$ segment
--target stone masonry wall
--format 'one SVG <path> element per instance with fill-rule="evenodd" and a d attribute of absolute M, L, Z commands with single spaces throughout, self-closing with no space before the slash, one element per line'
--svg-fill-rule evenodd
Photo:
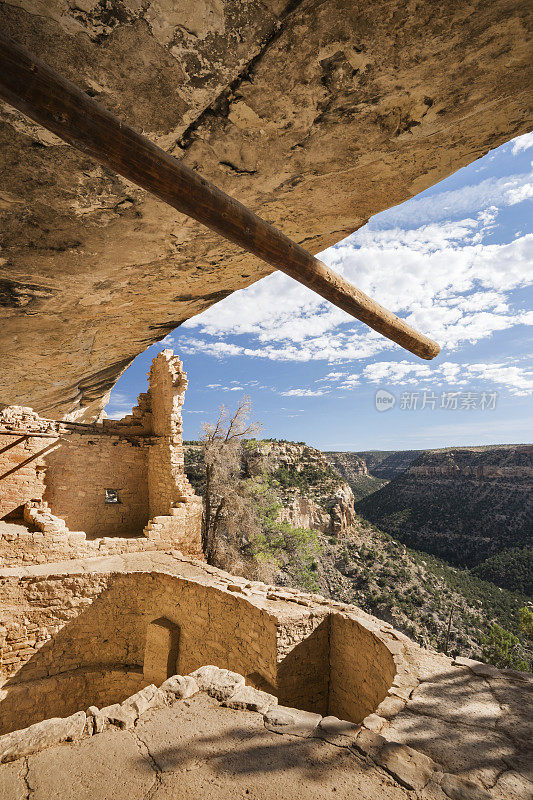
<path fill-rule="evenodd" d="M 194 493 L 185 475 L 182 439 L 182 421 L 181 410 L 188 381 L 180 360 L 169 350 L 164 350 L 153 360 L 149 375 L 149 397 L 151 412 L 151 424 L 153 433 L 158 437 L 156 443 L 150 449 L 148 459 L 149 504 L 150 517 L 169 514 L 172 507 L 178 504 L 186 502 Z"/>
<path fill-rule="evenodd" d="M 57 530 L 50 524 L 44 538 L 39 532 L 0 528 L 0 559 L 9 565 L 23 559 L 42 561 L 88 554 L 84 534 L 91 539 L 144 536 L 158 549 L 165 543 L 178 547 L 187 555 L 201 557 L 201 499 L 195 495 L 184 472 L 181 408 L 187 383 L 187 377 L 178 358 L 166 349 L 153 360 L 148 391 L 139 395 L 137 406 L 122 421 L 108 420 L 91 425 L 42 419 L 30 409 L 14 406 L 0 411 L 0 519 L 29 502 L 35 501 L 47 504 L 42 510 L 57 518 Z M 118 493 L 118 503 L 106 502 L 106 488 Z M 97 547 L 112 553 L 108 543 L 100 542 Z M 21 545 L 29 544 L 31 553 L 26 553 Z M 118 550 L 122 552 L 132 549 L 125 545 Z"/>
<path fill-rule="evenodd" d="M 343 615 L 333 615 L 331 620 L 330 639 L 330 656 L 329 713 L 340 718 L 361 722 L 371 709 L 375 709 L 385 696 L 394 679 L 396 669 L 393 657 L 389 649 L 383 647 L 379 639 L 355 620 Z M 357 686 L 357 692 L 353 691 L 353 686 Z"/>
<path fill-rule="evenodd" d="M 150 681 L 145 669 L 148 656 L 149 666 L 165 664 L 167 637 L 159 637 L 162 654 L 153 651 L 154 639 L 148 635 L 155 622 L 176 630 L 177 653 L 168 669 L 184 675 L 207 663 L 242 673 L 250 685 L 271 691 L 282 703 L 321 713 L 331 713 L 358 723 L 378 706 L 392 686 L 396 670 L 393 652 L 398 642 L 388 642 L 377 630 L 354 616 L 356 609 L 340 614 L 340 605 L 324 599 L 245 580 L 177 556 L 148 553 L 117 559 L 63 563 L 47 576 L 42 567 L 3 571 L 0 581 L 0 733 L 52 716 L 69 714 L 90 705 L 117 702 Z M 129 558 L 134 571 L 105 571 L 108 567 L 126 570 Z"/>
<path fill-rule="evenodd" d="M 278 674 L 275 694 L 281 704 L 316 713 L 327 714 L 329 702 L 330 662 L 329 654 L 330 648 L 330 614 L 325 610 L 309 614 L 305 619 L 297 619 L 288 624 L 278 626 Z"/>
<path fill-rule="evenodd" d="M 94 702 L 118 702 L 143 683 L 142 674 L 148 624 L 164 616 L 180 628 L 179 653 L 175 671 L 186 674 L 207 662 L 237 670 L 272 684 L 276 684 L 276 618 L 248 603 L 243 598 L 165 574 L 107 575 L 82 575 L 2 581 L 4 612 L 1 617 L 0 668 L 7 680 L 0 693 L 0 732 L 24 726 L 52 715 L 71 713 Z M 123 685 L 119 668 L 129 676 Z"/>
<path fill-rule="evenodd" d="M 80 433 L 62 426 L 56 433 L 35 433 L 30 430 L 11 433 L 7 431 L 0 432 L 0 519 L 30 501 L 41 499 L 47 502 L 54 514 L 63 520 L 71 531 L 83 531 L 90 537 L 140 534 L 148 521 L 148 447 L 139 436 L 132 441 L 120 436 L 89 430 Z M 109 488 L 118 491 L 119 504 L 105 503 L 105 491 Z"/>
<path fill-rule="evenodd" d="M 45 436 L 28 436 L 25 432 L 19 433 L 0 433 L 0 519 L 32 499 L 42 497 L 44 490 L 44 474 L 40 466 L 42 462 L 42 455 L 50 449 L 56 440 Z"/>
<path fill-rule="evenodd" d="M 12 686 L 0 690 L 0 735 L 30 724 L 54 717 L 66 717 L 78 710 L 86 708 L 88 703 L 99 706 L 104 706 L 112 702 L 120 702 L 146 685 L 141 669 L 129 670 L 120 666 L 116 668 L 107 665 L 103 667 L 88 667 L 76 671 L 59 673 L 51 677 Z"/>
<path fill-rule="evenodd" d="M 46 466 L 46 486 L 43 497 L 55 515 L 64 520 L 68 528 L 75 531 L 84 531 L 89 537 L 140 535 L 148 520 L 148 466 L 147 462 L 148 446 L 140 440 L 129 441 L 118 436 L 106 435 L 95 436 L 71 433 L 59 439 L 58 446 L 43 459 Z M 106 489 L 114 489 L 118 494 L 119 503 L 105 503 Z"/>

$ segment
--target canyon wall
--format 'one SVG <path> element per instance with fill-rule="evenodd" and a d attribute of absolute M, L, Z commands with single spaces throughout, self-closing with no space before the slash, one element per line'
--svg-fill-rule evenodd
<path fill-rule="evenodd" d="M 291 526 L 314 530 L 324 533 L 344 533 L 354 521 L 354 497 L 349 485 L 331 468 L 323 452 L 302 443 L 271 440 L 250 440 L 245 442 L 242 451 L 242 474 L 246 478 L 268 484 L 268 495 L 280 505 L 278 517 L 279 521 L 288 522 Z M 203 458 L 200 444 L 188 442 L 185 446 L 185 469 L 188 477 L 197 492 L 202 495 L 204 488 Z"/>
<path fill-rule="evenodd" d="M 350 451 L 326 452 L 325 456 L 331 465 L 348 483 L 354 495 L 355 502 L 380 489 L 390 480 L 403 472 L 423 451 L 417 450 L 409 451 L 366 451 L 356 452 Z"/>
<path fill-rule="evenodd" d="M 303 443 L 279 441 L 249 442 L 243 450 L 243 463 L 246 474 L 251 477 L 263 475 L 267 477 L 273 493 L 281 504 L 279 520 L 288 522 L 293 526 L 329 533 L 343 534 L 354 521 L 354 498 L 350 488 L 330 466 L 322 452 Z"/>
<path fill-rule="evenodd" d="M 432 553 L 460 566 L 474 566 L 486 558 L 509 548 L 533 545 L 531 483 L 533 476 L 533 447 L 529 445 L 510 445 L 502 447 L 461 448 L 426 452 L 414 461 L 409 468 L 381 489 L 357 503 L 356 508 L 360 514 L 407 545 Z"/>

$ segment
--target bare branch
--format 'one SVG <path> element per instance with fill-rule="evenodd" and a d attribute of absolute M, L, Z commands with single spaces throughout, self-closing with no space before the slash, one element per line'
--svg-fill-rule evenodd
<path fill-rule="evenodd" d="M 222 525 L 226 532 L 234 529 L 238 519 L 244 519 L 246 506 L 249 501 L 245 499 L 246 489 L 241 478 L 241 456 L 243 440 L 247 437 L 255 436 L 260 430 L 260 424 L 250 421 L 252 405 L 250 397 L 243 394 L 231 416 L 225 406 L 221 406 L 216 423 L 207 423 L 203 425 L 204 434 L 202 438 L 206 476 L 202 539 L 205 556 L 211 564 L 216 552 L 217 542 Z"/>

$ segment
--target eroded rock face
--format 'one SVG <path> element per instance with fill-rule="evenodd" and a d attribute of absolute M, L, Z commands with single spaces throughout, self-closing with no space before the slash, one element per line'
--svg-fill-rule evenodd
<path fill-rule="evenodd" d="M 392 0 L 359 5 L 338 0 L 323 2 L 209 0 L 193 3 L 182 1 L 11 0 L 0 4 L 0 27 L 138 129 L 316 253 L 360 227 L 372 215 L 414 195 L 527 128 L 526 0 L 404 3 Z M 109 389 L 137 353 L 216 301 L 267 274 L 271 269 L 101 167 L 5 106 L 0 117 L 2 248 L 0 262 L 0 303 L 3 307 L 0 403 L 28 405 L 50 418 L 72 413 L 94 419 Z"/>
<path fill-rule="evenodd" d="M 293 526 L 339 535 L 345 533 L 355 521 L 354 498 L 351 488 L 330 465 L 324 453 L 303 443 L 283 441 L 264 441 L 256 444 L 248 443 L 243 452 L 243 464 L 246 474 L 252 477 L 262 475 L 269 476 L 271 490 L 281 503 L 279 519 Z"/>

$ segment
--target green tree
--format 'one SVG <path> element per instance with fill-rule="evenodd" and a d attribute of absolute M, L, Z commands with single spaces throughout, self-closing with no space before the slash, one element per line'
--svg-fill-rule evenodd
<path fill-rule="evenodd" d="M 520 609 L 519 616 L 519 627 L 521 632 L 527 639 L 532 640 L 533 638 L 533 610 L 531 606 L 525 606 Z"/>
<path fill-rule="evenodd" d="M 519 638 L 496 623 L 493 623 L 488 634 L 482 638 L 482 651 L 484 659 L 495 666 L 501 668 L 509 668 L 521 671 L 530 671 L 532 666 L 531 653 L 526 648 Z"/>

